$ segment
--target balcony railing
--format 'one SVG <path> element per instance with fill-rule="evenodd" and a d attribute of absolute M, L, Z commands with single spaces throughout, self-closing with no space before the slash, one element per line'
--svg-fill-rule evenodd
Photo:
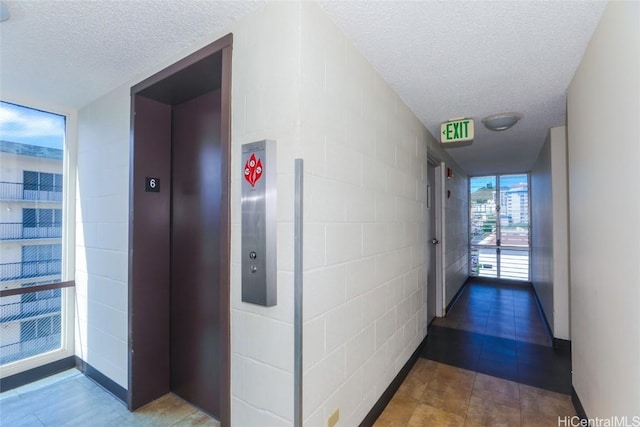
<path fill-rule="evenodd" d="M 61 333 L 56 333 L 51 335 L 50 335 L 28 340 L 22 340 L 8 344 L 0 345 L 0 365 L 3 365 L 12 362 L 41 354 L 61 348 Z"/>
<path fill-rule="evenodd" d="M 59 292 L 50 297 L 29 301 L 22 301 L 20 296 L 8 297 L 1 298 L 0 301 L 4 301 L 0 304 L 0 323 L 15 322 L 45 315 L 59 314 L 61 311 L 61 297 Z M 5 302 L 11 298 L 17 298 L 17 301 Z"/>
<path fill-rule="evenodd" d="M 29 184 L 9 182 L 0 182 L 0 200 L 22 200 L 37 201 L 60 202 L 62 201 L 62 186 L 50 185 Z"/>
<path fill-rule="evenodd" d="M 55 259 L 49 260 L 32 261 L 0 264 L 0 281 L 13 280 L 27 278 L 33 278 L 47 276 L 60 275 L 62 263 L 60 259 Z"/>
<path fill-rule="evenodd" d="M 61 225 L 27 227 L 25 227 L 24 223 L 0 223 L 0 240 L 13 240 L 36 239 L 61 238 L 62 234 L 62 229 Z"/>

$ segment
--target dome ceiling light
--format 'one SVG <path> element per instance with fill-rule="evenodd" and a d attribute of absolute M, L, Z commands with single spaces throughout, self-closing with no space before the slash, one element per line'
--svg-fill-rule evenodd
<path fill-rule="evenodd" d="M 515 125 L 522 117 L 522 115 L 517 113 L 510 112 L 508 113 L 501 113 L 488 116 L 482 120 L 482 122 L 486 128 L 495 131 L 503 131 L 508 129 Z"/>

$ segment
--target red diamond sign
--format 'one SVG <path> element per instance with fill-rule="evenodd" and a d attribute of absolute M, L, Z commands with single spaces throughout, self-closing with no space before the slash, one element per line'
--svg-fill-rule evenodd
<path fill-rule="evenodd" d="M 257 182 L 261 177 L 263 173 L 263 168 L 262 164 L 261 159 L 257 158 L 253 152 L 250 157 L 245 164 L 244 171 L 244 177 L 253 188 Z"/>

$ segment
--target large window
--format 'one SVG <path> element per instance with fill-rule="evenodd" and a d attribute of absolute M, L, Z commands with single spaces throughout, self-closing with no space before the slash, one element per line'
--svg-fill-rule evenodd
<path fill-rule="evenodd" d="M 470 271 L 473 276 L 502 278 L 528 281 L 530 276 L 530 237 L 529 174 L 511 174 L 476 177 L 470 178 Z"/>
<path fill-rule="evenodd" d="M 70 295 L 62 281 L 70 278 L 64 277 L 63 228 L 66 212 L 64 202 L 66 117 L 61 115 L 0 101 L 0 162 L 3 166 L 0 170 L 0 364 L 2 377 L 55 360 L 70 354 L 70 313 L 66 309 Z"/>

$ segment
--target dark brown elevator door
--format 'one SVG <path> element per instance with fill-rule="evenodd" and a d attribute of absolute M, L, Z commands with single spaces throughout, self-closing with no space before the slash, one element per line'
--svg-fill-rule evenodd
<path fill-rule="evenodd" d="M 215 90 L 174 107 L 172 121 L 171 290 L 171 388 L 175 393 L 213 415 L 220 416 L 220 396 L 219 388 L 221 347 L 219 302 L 220 284 L 221 193 L 222 195 L 220 126 L 220 90 Z"/>

